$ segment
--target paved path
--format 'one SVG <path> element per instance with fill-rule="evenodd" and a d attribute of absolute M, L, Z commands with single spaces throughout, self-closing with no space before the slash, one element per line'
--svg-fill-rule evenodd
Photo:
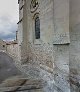
<path fill-rule="evenodd" d="M 21 73 L 15 66 L 13 59 L 6 54 L 7 53 L 1 52 L 0 53 L 0 83 L 4 80 L 10 77 L 18 75 L 21 75 Z"/>

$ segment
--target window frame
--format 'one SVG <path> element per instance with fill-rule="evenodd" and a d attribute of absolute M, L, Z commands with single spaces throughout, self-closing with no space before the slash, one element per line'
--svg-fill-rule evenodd
<path fill-rule="evenodd" d="M 33 26 L 32 28 L 33 32 L 33 44 L 37 45 L 41 45 L 42 42 L 41 37 L 41 23 L 40 26 L 40 38 L 38 39 L 36 39 L 35 34 L 35 21 L 36 17 L 39 17 L 39 21 L 40 19 L 40 12 L 36 12 L 32 14 Z"/>
<path fill-rule="evenodd" d="M 35 39 L 40 39 L 40 20 L 39 16 L 36 16 L 35 19 Z"/>

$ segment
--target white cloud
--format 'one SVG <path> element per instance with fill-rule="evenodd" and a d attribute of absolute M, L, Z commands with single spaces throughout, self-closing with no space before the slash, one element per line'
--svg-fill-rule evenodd
<path fill-rule="evenodd" d="M 15 32 L 17 29 L 18 15 L 19 17 L 18 12 L 18 7 L 17 0 L 0 0 L 0 38 L 5 39 L 3 40 L 14 39 L 15 37 Z"/>

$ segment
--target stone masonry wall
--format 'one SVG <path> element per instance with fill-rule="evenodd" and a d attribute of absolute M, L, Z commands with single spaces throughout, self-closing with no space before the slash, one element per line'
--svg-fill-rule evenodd
<path fill-rule="evenodd" d="M 27 62 L 30 62 L 33 63 L 34 62 L 34 63 L 37 63 L 39 66 L 41 64 L 46 66 L 50 68 L 53 68 L 53 57 L 52 57 L 53 56 L 53 51 L 52 51 L 53 47 L 50 44 L 32 45 L 32 44 L 30 44 L 30 43 L 28 44 L 28 61 Z M 31 61 L 32 61 L 32 62 Z"/>
<path fill-rule="evenodd" d="M 54 72 L 53 71 L 54 62 L 53 55 L 53 49 L 52 51 L 53 47 L 52 42 L 53 20 L 53 0 L 49 0 L 45 2 L 44 0 L 43 1 L 39 0 L 39 7 L 36 12 L 32 13 L 31 14 L 30 8 L 31 0 L 25 0 L 25 3 L 23 9 L 23 21 L 22 19 L 23 25 L 22 35 L 23 39 L 22 37 L 23 40 L 21 46 L 21 63 L 23 64 L 21 69 L 28 75 L 30 75 L 26 77 L 32 78 L 31 77 L 33 78 L 44 79 L 44 81 L 48 82 L 46 87 L 48 88 L 45 88 L 45 92 L 49 92 L 48 86 L 51 89 L 53 89 L 53 86 L 51 86 L 50 82 L 52 82 L 52 78 L 54 80 L 52 76 L 54 75 L 50 73 Z M 41 34 L 40 32 L 41 36 L 39 40 L 34 39 L 36 38 L 35 37 L 34 31 L 35 33 L 34 24 L 34 20 L 33 18 L 36 13 L 40 13 L 39 14 L 41 25 L 40 23 Z"/>
<path fill-rule="evenodd" d="M 9 44 L 8 46 L 7 44 L 6 51 L 14 60 L 18 61 L 20 56 L 19 53 L 19 48 L 18 44 Z"/>
<path fill-rule="evenodd" d="M 79 86 L 80 88 L 80 82 L 79 84 L 80 78 L 80 71 L 79 73 L 80 67 L 80 50 L 79 52 L 80 46 L 80 23 L 80 0 L 38 0 L 39 4 L 39 6 L 32 14 L 30 8 L 31 0 L 25 0 L 23 10 L 24 11 L 20 13 L 23 13 L 22 23 L 23 23 L 22 27 L 23 27 L 21 31 L 22 33 L 21 54 L 21 63 L 23 64 L 22 66 L 23 72 L 24 70 L 27 75 L 29 74 L 29 77 L 35 78 L 41 78 L 48 83 L 46 85 L 45 89 L 44 87 L 45 92 L 78 92 L 80 91 Z M 37 13 L 40 19 L 40 39 L 35 39 L 35 17 Z M 22 14 L 21 15 L 22 17 Z"/>
<path fill-rule="evenodd" d="M 70 92 L 70 88 L 69 77 L 69 45 L 70 41 L 69 32 L 69 0 L 54 0 L 54 26 L 53 41 L 53 50 L 54 54 L 53 52 L 54 60 L 54 68 L 55 66 L 54 71 L 54 78 L 55 84 L 60 90 L 57 91 L 60 92 Z"/>
<path fill-rule="evenodd" d="M 23 25 L 23 29 L 22 31 L 23 39 L 21 47 L 21 56 L 22 60 L 21 61 L 23 64 L 22 68 L 25 73 L 30 75 L 30 77 L 35 78 L 36 75 L 36 78 L 41 78 L 48 83 L 46 85 L 45 92 L 53 92 L 54 90 L 58 92 L 70 92 L 70 86 L 68 82 L 69 80 L 69 46 L 68 44 L 70 43 L 69 34 L 69 0 L 54 0 L 54 3 L 53 0 L 38 0 L 39 4 L 39 6 L 37 10 L 33 13 L 32 14 L 30 8 L 31 0 L 25 0 L 25 3 L 23 9 L 23 21 L 22 19 Z M 40 39 L 35 39 L 35 26 L 34 24 L 36 13 L 39 15 L 40 21 Z M 61 14 L 61 10 L 63 9 L 63 11 Z M 65 85 L 63 84 L 64 82 L 65 84 Z M 56 34 L 56 38 L 55 36 Z M 58 35 L 58 39 L 57 37 Z M 62 6 L 63 5 L 65 6 Z M 58 33 L 60 34 L 57 34 Z"/>
<path fill-rule="evenodd" d="M 70 49 L 70 76 L 71 88 L 71 92 L 80 92 L 80 0 L 70 0 L 70 36 L 71 42 L 70 47 L 69 51 Z"/>

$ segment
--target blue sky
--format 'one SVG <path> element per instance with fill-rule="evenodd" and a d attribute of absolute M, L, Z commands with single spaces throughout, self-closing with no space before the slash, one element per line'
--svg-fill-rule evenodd
<path fill-rule="evenodd" d="M 7 40 L 14 40 L 15 38 L 15 33 L 17 30 L 17 24 L 19 15 L 18 14 L 18 5 L 17 0 L 0 0 L 0 39 Z"/>

